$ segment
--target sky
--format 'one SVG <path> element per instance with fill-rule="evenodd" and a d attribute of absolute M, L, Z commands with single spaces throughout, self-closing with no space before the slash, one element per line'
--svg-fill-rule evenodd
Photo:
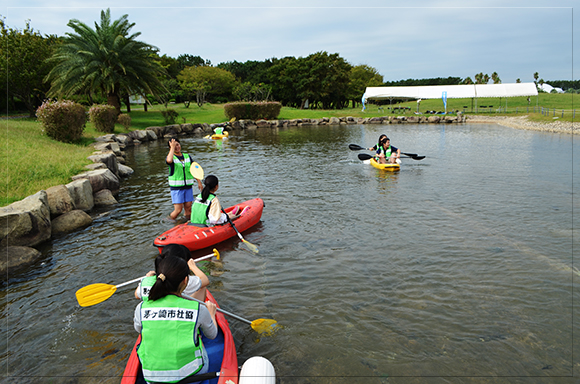
<path fill-rule="evenodd" d="M 66 24 L 73 18 L 93 27 L 99 21 L 101 11 L 110 8 L 113 21 L 127 14 L 129 21 L 136 24 L 130 32 L 141 32 L 138 39 L 158 48 L 159 52 L 175 58 L 182 54 L 199 56 L 215 65 L 224 62 L 261 61 L 289 56 L 302 57 L 321 51 L 338 54 L 352 65 L 364 64 L 375 68 L 386 81 L 443 77 L 473 77 L 478 73 L 491 74 L 496 71 L 503 83 L 532 82 L 536 71 L 543 80 L 571 80 L 580 78 L 578 50 L 580 22 L 580 2 L 576 0 L 495 0 L 470 1 L 460 0 L 349 0 L 243 0 L 165 0 L 161 1 L 145 0 L 90 1 L 78 0 L 1 0 L 0 13 L 9 27 L 22 29 L 28 19 L 31 27 L 43 34 L 63 35 L 74 31 Z"/>

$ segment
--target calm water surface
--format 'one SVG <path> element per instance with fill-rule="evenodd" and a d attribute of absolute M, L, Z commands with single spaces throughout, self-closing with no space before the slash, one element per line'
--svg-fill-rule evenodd
<path fill-rule="evenodd" d="M 249 254 L 237 238 L 218 245 L 224 265 L 206 267 L 212 275 L 210 288 L 222 307 L 248 319 L 273 318 L 282 326 L 272 337 L 261 337 L 243 323 L 230 319 L 241 365 L 249 356 L 264 355 L 274 364 L 280 383 L 453 383 L 474 382 L 569 383 L 578 367 L 579 350 L 575 345 L 578 293 L 573 289 L 580 275 L 572 260 L 579 243 L 572 230 L 578 227 L 579 200 L 571 194 L 579 187 L 578 141 L 569 135 L 515 130 L 495 125 L 349 125 L 238 132 L 223 143 L 196 138 L 182 138 L 182 147 L 210 173 L 220 177 L 220 199 L 225 207 L 259 195 L 266 203 L 261 222 L 243 236 L 261 249 L 259 255 Z M 162 220 L 172 209 L 166 181 L 166 142 L 158 141 L 127 150 L 127 161 L 136 173 L 124 181 L 115 208 L 93 212 L 94 224 L 82 231 L 56 238 L 42 248 L 44 259 L 28 271 L 13 276 L 1 289 L 3 325 L 1 361 L 12 383 L 117 383 L 137 335 L 133 329 L 133 287 L 122 288 L 106 301 L 93 307 L 79 308 L 73 292 L 86 285 L 99 282 L 117 284 L 139 277 L 154 267 L 153 239 L 171 226 Z M 357 152 L 347 150 L 350 142 L 369 147 L 385 132 L 401 150 L 428 156 L 420 162 L 405 158 L 400 173 L 383 173 L 356 159 Z M 193 253 L 201 257 L 212 250 Z"/>

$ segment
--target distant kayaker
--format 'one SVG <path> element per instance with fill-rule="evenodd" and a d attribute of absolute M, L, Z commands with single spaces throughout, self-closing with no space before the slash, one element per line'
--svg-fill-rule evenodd
<path fill-rule="evenodd" d="M 137 350 L 145 380 L 151 382 L 176 382 L 190 376 L 208 372 L 209 366 L 208 356 L 201 340 L 200 329 L 208 339 L 213 339 L 219 334 L 215 317 L 216 311 L 216 305 L 208 301 L 205 306 L 195 301 L 184 299 L 181 295 L 187 285 L 189 277 L 189 270 L 185 261 L 179 257 L 167 256 L 158 263 L 158 274 L 149 294 L 149 299 L 138 304 L 134 313 L 134 329 L 141 334 L 141 342 Z"/>
<path fill-rule="evenodd" d="M 400 149 L 390 145 L 390 139 L 385 136 L 379 143 L 378 149 L 376 151 L 376 157 L 378 162 L 382 164 L 391 163 L 395 163 L 400 157 Z"/>
<path fill-rule="evenodd" d="M 165 161 L 169 167 L 169 174 L 168 178 L 172 201 L 174 208 L 173 212 L 169 215 L 169 219 L 175 220 L 183 209 L 185 217 L 190 217 L 191 213 L 191 208 L 193 200 L 193 192 L 192 188 L 195 179 L 190 172 L 190 168 L 192 161 L 190 156 L 181 152 L 181 147 L 179 139 L 173 138 L 168 141 L 169 152 Z M 197 179 L 198 189 L 202 189 L 201 181 Z"/>
<path fill-rule="evenodd" d="M 200 194 L 195 199 L 191 211 L 191 223 L 195 224 L 216 225 L 225 223 L 227 219 L 226 213 L 222 212 L 222 208 L 216 195 L 215 194 L 219 187 L 219 182 L 217 177 L 213 175 L 208 175 L 204 181 L 204 186 Z M 247 206 L 238 216 L 239 207 L 235 206 L 232 211 L 227 214 L 231 220 L 232 220 L 245 213 Z"/>
<path fill-rule="evenodd" d="M 155 258 L 155 271 L 149 271 L 144 279 L 142 279 L 135 291 L 135 296 L 137 299 L 148 300 L 149 293 L 156 280 L 156 273 L 159 269 L 159 264 L 165 257 L 170 256 L 178 257 L 186 261 L 193 275 L 189 275 L 188 283 L 183 293 L 184 295 L 192 297 L 202 301 L 206 300 L 206 288 L 210 282 L 206 274 L 198 268 L 195 262 L 191 257 L 191 253 L 188 248 L 180 244 L 169 244 L 163 247 L 161 254 Z"/>

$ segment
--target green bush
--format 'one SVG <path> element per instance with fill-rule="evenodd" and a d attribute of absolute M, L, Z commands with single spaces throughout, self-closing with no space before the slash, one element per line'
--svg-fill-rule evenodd
<path fill-rule="evenodd" d="M 94 125 L 96 130 L 100 132 L 109 133 L 113 133 L 117 119 L 118 115 L 115 107 L 110 105 L 103 104 L 101 105 L 96 105 L 92 106 L 89 110 L 89 116 L 91 121 Z"/>
<path fill-rule="evenodd" d="M 78 141 L 82 136 L 86 123 L 86 112 L 83 106 L 70 100 L 56 101 L 47 100 L 37 109 L 36 114 L 43 127 L 43 131 L 48 136 L 58 141 L 68 143 Z"/>
<path fill-rule="evenodd" d="M 179 115 L 179 114 L 176 110 L 172 109 L 167 109 L 161 111 L 163 117 L 166 125 L 170 125 L 175 124 Z"/>
<path fill-rule="evenodd" d="M 233 118 L 240 119 L 245 119 L 256 120 L 263 119 L 270 120 L 275 119 L 279 116 L 282 106 L 280 102 L 235 102 L 233 103 L 228 103 L 224 105 L 224 113 L 229 121 Z"/>
<path fill-rule="evenodd" d="M 131 119 L 130 115 L 122 113 L 118 115 L 117 122 L 120 124 L 127 130 L 130 128 L 131 124 Z"/>

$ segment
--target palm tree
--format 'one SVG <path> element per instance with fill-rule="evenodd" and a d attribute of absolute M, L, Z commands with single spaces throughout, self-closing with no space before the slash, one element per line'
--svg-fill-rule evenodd
<path fill-rule="evenodd" d="M 494 84 L 500 84 L 501 82 L 501 80 L 497 72 L 493 72 L 491 76 L 491 78 Z"/>
<path fill-rule="evenodd" d="M 48 96 L 66 97 L 76 94 L 100 94 L 107 97 L 108 104 L 115 106 L 119 113 L 121 97 L 133 94 L 143 95 L 148 94 L 159 95 L 164 89 L 160 79 L 167 74 L 165 70 L 155 58 L 158 48 L 137 40 L 140 32 L 129 35 L 129 31 L 135 24 L 128 21 L 128 14 L 111 23 L 110 9 L 101 12 L 100 25 L 95 22 L 95 30 L 78 20 L 72 18 L 67 25 L 76 33 L 66 33 L 63 43 L 49 60 L 57 63 L 45 79 L 52 84 Z"/>

